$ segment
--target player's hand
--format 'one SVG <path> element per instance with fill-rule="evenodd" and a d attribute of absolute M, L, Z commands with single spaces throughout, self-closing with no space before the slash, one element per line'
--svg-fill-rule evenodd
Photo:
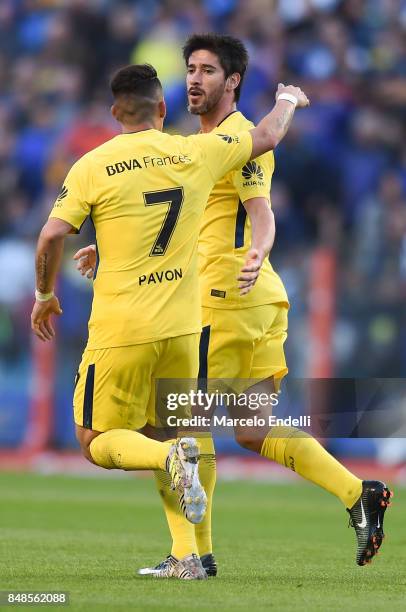
<path fill-rule="evenodd" d="M 54 296 L 45 302 L 36 301 L 33 308 L 31 316 L 31 327 L 34 333 L 40 340 L 44 341 L 51 340 L 55 336 L 55 332 L 51 322 L 51 315 L 61 315 L 62 311 L 57 297 Z"/>
<path fill-rule="evenodd" d="M 88 279 L 93 277 L 96 264 L 96 245 L 93 244 L 78 250 L 73 257 L 74 260 L 77 260 L 76 268 L 78 269 L 82 276 L 86 276 Z"/>
<path fill-rule="evenodd" d="M 310 101 L 304 92 L 298 87 L 291 85 L 285 86 L 283 83 L 279 83 L 277 91 L 275 95 L 276 101 L 278 97 L 281 93 L 288 93 L 296 97 L 298 101 L 297 103 L 297 107 L 306 107 L 310 105 Z"/>
<path fill-rule="evenodd" d="M 238 286 L 240 290 L 240 295 L 244 295 L 250 292 L 257 280 L 262 265 L 263 259 L 257 249 L 250 249 L 247 254 L 244 265 L 237 279 L 240 282 Z"/>

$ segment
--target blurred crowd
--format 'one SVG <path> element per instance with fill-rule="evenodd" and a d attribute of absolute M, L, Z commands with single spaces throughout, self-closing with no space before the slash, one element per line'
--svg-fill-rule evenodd
<path fill-rule="evenodd" d="M 276 152 L 277 163 L 272 189 L 272 202 L 277 224 L 277 238 L 271 261 L 284 279 L 292 304 L 287 350 L 291 373 L 306 376 L 308 338 L 306 334 L 310 256 L 321 245 L 333 250 L 338 260 L 336 322 L 333 340 L 336 376 L 406 376 L 406 327 L 404 301 L 406 290 L 406 1 L 400 0 L 175 0 L 1 0 L 0 7 L 0 383 L 5 388 L 11 369 L 23 372 L 29 358 L 29 321 L 34 285 L 33 263 L 35 240 L 71 164 L 86 151 L 115 135 L 118 129 L 110 117 L 109 77 L 116 68 L 129 63 L 149 61 L 156 67 L 164 85 L 169 112 L 165 129 L 185 135 L 197 131 L 196 119 L 187 115 L 181 46 L 190 33 L 212 31 L 239 36 L 246 44 L 251 58 L 239 109 L 256 122 L 272 107 L 277 82 L 300 84 L 313 102 L 309 109 L 296 115 L 289 134 Z M 75 274 L 71 254 L 93 238 L 89 227 L 78 237 L 70 239 L 59 288 L 64 312 L 59 326 L 60 346 L 77 360 L 86 338 L 86 325 L 91 297 L 91 284 Z"/>

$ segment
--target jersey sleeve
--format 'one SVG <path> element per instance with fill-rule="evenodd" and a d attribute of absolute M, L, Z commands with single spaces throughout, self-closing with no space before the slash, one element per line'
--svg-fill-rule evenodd
<path fill-rule="evenodd" d="M 204 157 L 210 173 L 215 183 L 230 171 L 238 168 L 245 164 L 250 158 L 252 150 L 252 138 L 249 131 L 243 131 L 236 134 L 226 134 L 213 132 L 208 134 L 202 134 L 195 137 L 203 152 Z"/>
<path fill-rule="evenodd" d="M 73 165 L 66 178 L 59 194 L 50 213 L 49 218 L 58 218 L 70 224 L 79 232 L 83 223 L 91 211 L 91 204 L 89 203 L 88 190 L 89 178 L 88 165 L 83 157 Z"/>
<path fill-rule="evenodd" d="M 272 176 L 274 169 L 274 157 L 273 152 L 268 152 L 253 160 L 248 161 L 247 163 L 233 173 L 232 180 L 235 188 L 242 203 L 252 198 L 259 197 L 264 197 L 270 200 L 270 193 Z"/>

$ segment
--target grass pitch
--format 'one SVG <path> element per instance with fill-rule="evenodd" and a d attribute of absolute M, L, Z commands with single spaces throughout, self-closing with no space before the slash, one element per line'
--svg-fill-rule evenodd
<path fill-rule="evenodd" d="M 215 552 L 219 567 L 219 577 L 202 582 L 161 581 L 135 576 L 135 568 L 160 561 L 169 552 L 169 541 L 159 499 L 152 480 L 103 478 L 98 479 L 18 474 L 8 475 L 0 474 L 0 531 L 1 535 L 0 590 L 47 591 L 64 590 L 70 593 L 70 607 L 50 606 L 55 609 L 119 611 L 132 610 L 270 610 L 288 612 L 299 610 L 406 610 L 406 491 L 396 491 L 395 503 L 386 514 L 385 524 L 387 537 L 380 554 L 371 566 L 362 568 L 355 565 L 355 536 L 352 529 L 347 529 L 347 515 L 338 500 L 310 485 L 282 485 L 240 482 L 220 482 L 217 487 L 214 521 Z"/>

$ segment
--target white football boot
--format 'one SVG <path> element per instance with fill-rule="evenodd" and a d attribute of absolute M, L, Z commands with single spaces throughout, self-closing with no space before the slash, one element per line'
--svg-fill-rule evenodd
<path fill-rule="evenodd" d="M 207 504 L 207 499 L 205 491 L 200 482 L 198 473 L 199 447 L 195 438 L 179 438 L 172 446 L 169 452 L 167 460 L 166 468 L 171 478 L 172 484 L 172 489 L 178 491 L 180 508 L 187 520 L 194 524 L 200 523 L 203 519 L 205 515 Z"/>

